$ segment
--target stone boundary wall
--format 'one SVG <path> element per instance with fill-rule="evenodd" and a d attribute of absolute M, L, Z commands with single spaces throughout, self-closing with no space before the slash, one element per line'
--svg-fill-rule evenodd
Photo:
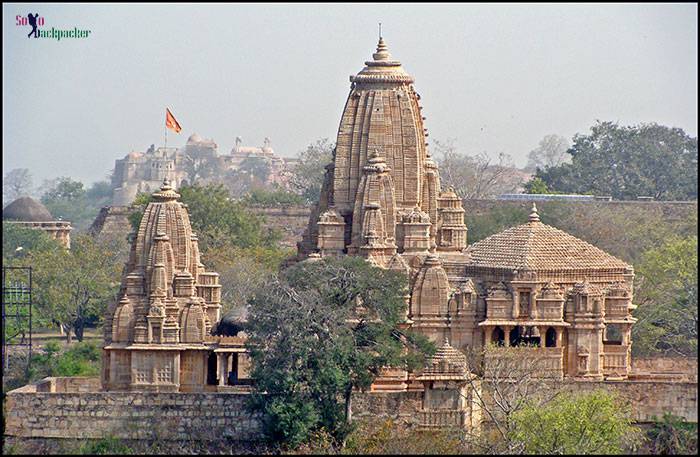
<path fill-rule="evenodd" d="M 308 224 L 311 211 L 311 206 L 282 206 L 278 207 L 249 207 L 248 210 L 252 213 L 264 217 L 266 221 L 266 226 L 274 227 L 282 232 L 281 246 L 291 248 L 296 248 L 296 243 L 302 240 L 302 235 Z"/>
<path fill-rule="evenodd" d="M 535 201 L 540 214 L 546 214 L 548 207 L 568 206 L 574 208 L 617 208 L 621 209 L 628 208 L 637 208 L 654 212 L 661 211 L 666 220 L 682 220 L 688 213 L 697 212 L 698 205 L 697 201 L 613 201 L 572 201 L 552 200 L 550 201 Z M 509 207 L 514 208 L 520 208 L 528 213 L 534 200 L 508 200 L 486 199 L 476 199 L 474 200 L 462 200 L 466 216 L 479 216 L 490 212 L 497 208 Z"/>
<path fill-rule="evenodd" d="M 277 207 L 252 207 L 248 208 L 251 213 L 266 217 L 267 226 L 275 227 L 282 231 L 283 237 L 281 244 L 286 247 L 295 248 L 297 242 L 301 240 L 303 232 L 307 225 L 311 211 L 311 206 L 281 206 Z M 697 212 L 697 201 L 679 202 L 653 201 L 613 201 L 609 202 L 599 201 L 576 201 L 572 202 L 558 201 L 542 201 L 537 203 L 540 212 L 546 214 L 548 205 L 559 206 L 564 205 L 583 208 L 607 207 L 626 208 L 636 207 L 654 212 L 661 210 L 666 220 L 680 220 L 686 217 L 690 212 Z M 113 207 L 103 207 L 89 231 L 94 234 L 127 236 L 131 229 L 128 220 L 128 207 Z M 487 199 L 479 200 L 463 200 L 466 215 L 470 218 L 486 214 L 497 208 L 510 207 L 514 208 L 519 207 L 529 212 L 532 203 L 526 200 L 518 201 Z"/>
<path fill-rule="evenodd" d="M 353 393 L 352 400 L 353 419 L 392 419 L 402 425 L 414 425 L 418 423 L 417 412 L 421 410 L 423 403 L 423 392 L 417 391 L 411 392 L 391 392 Z"/>
<path fill-rule="evenodd" d="M 687 382 L 657 381 L 651 380 L 649 381 L 608 381 L 590 382 L 584 381 L 574 383 L 573 390 L 577 392 L 588 392 L 598 389 L 603 389 L 615 393 L 630 405 L 633 421 L 642 423 L 653 421 L 654 416 L 659 419 L 667 412 L 682 417 L 689 422 L 698 422 L 698 387 L 697 382 Z"/>
<path fill-rule="evenodd" d="M 684 380 L 697 382 L 698 376 L 698 359 L 689 357 L 632 357 L 632 368 L 633 372 L 640 372 L 653 374 L 664 373 L 671 373 L 680 375 Z"/>
<path fill-rule="evenodd" d="M 99 392 L 99 378 L 47 378 L 37 383 L 7 392 L 5 408 L 5 435 L 33 438 L 100 438 L 111 436 L 122 439 L 209 440 L 229 438 L 241 441 L 254 441 L 263 438 L 260 417 L 247 411 L 245 403 L 250 394 L 217 392 L 199 393 L 114 392 Z M 577 392 L 592 391 L 601 388 L 616 393 L 630 405 L 633 419 L 641 423 L 652 421 L 654 416 L 660 419 L 666 411 L 697 424 L 697 382 L 635 381 L 582 381 L 569 384 L 570 389 Z M 423 405 L 423 392 L 409 392 L 357 393 L 353 394 L 353 416 L 357 419 L 369 418 L 392 419 L 403 425 L 416 424 Z"/>
<path fill-rule="evenodd" d="M 74 378 L 67 382 L 65 378 L 48 378 L 36 384 L 25 386 L 7 393 L 5 407 L 5 435 L 38 438 L 101 438 L 109 436 L 122 439 L 207 440 L 230 438 L 245 441 L 259 440 L 262 436 L 259 416 L 248 412 L 244 403 L 250 395 L 243 393 L 171 393 L 141 392 L 95 392 L 94 385 L 99 386 L 99 378 Z"/>

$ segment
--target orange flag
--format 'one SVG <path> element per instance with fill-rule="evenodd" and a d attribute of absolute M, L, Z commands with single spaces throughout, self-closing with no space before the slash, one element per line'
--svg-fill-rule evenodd
<path fill-rule="evenodd" d="M 166 108 L 166 119 L 165 123 L 166 127 L 178 133 L 182 130 L 180 125 L 172 114 L 169 110 L 170 109 Z"/>

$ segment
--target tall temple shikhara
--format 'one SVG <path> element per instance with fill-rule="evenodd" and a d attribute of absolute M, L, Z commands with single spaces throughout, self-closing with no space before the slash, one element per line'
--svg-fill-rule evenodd
<path fill-rule="evenodd" d="M 527 345 L 546 359 L 549 375 L 596 379 L 628 377 L 630 369 L 631 327 L 635 320 L 631 315 L 633 270 L 630 265 L 571 235 L 542 223 L 534 206 L 528 222 L 492 236 L 467 248 L 467 230 L 461 198 L 451 189 L 442 189 L 438 167 L 429 155 L 420 97 L 413 86 L 414 80 L 392 56 L 381 36 L 375 53 L 358 74 L 350 77 L 351 87 L 340 122 L 333 162 L 327 167 L 319 203 L 312 212 L 309 225 L 298 247 L 298 259 L 343 255 L 360 255 L 377 266 L 405 272 L 409 279 L 410 294 L 407 305 L 407 324 L 438 343 L 446 339 L 456 348 L 480 347 L 489 342 L 517 346 Z"/>

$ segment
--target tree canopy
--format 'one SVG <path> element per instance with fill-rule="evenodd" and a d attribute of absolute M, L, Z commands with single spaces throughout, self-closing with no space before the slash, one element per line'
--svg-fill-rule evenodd
<path fill-rule="evenodd" d="M 514 418 L 516 426 L 512 437 L 522 443 L 524 453 L 546 455 L 576 454 L 581 455 L 620 454 L 625 453 L 630 441 L 637 437 L 638 430 L 631 425 L 631 420 L 625 410 L 610 392 L 599 390 L 590 393 L 582 394 L 562 394 L 544 406 L 529 406 L 515 413 Z"/>
<path fill-rule="evenodd" d="M 67 177 L 61 177 L 44 182 L 44 191 L 41 198 L 42 202 L 55 218 L 70 221 L 72 226 L 78 231 L 85 231 L 95 219 L 101 207 L 109 204 L 112 196 L 111 185 L 105 181 L 96 182 L 86 189 L 83 183 Z"/>
<path fill-rule="evenodd" d="M 372 266 L 363 259 L 352 256 L 300 263 L 282 272 L 278 278 L 260 288 L 251 300 L 247 330 L 252 360 L 252 376 L 257 382 L 253 405 L 264 412 L 266 431 L 271 438 L 295 446 L 309 438 L 312 432 L 324 430 L 340 441 L 350 431 L 352 389 L 367 389 L 383 367 L 392 366 L 415 368 L 422 365 L 424 352 L 430 353 L 432 346 L 424 337 L 398 331 L 398 324 L 403 321 L 402 312 L 405 308 L 406 279 L 404 275 Z"/>
<path fill-rule="evenodd" d="M 674 237 L 666 240 L 661 246 L 645 251 L 636 269 L 637 274 L 635 300 L 640 306 L 633 313 L 639 320 L 632 328 L 633 350 L 636 354 L 645 355 L 664 354 L 688 356 L 697 355 L 698 329 L 698 274 L 697 235 L 684 238 Z"/>
<path fill-rule="evenodd" d="M 573 137 L 573 145 L 567 150 L 572 162 L 538 169 L 535 176 L 543 181 L 550 190 L 566 193 L 609 195 L 616 199 L 635 199 L 640 196 L 650 196 L 658 200 L 697 200 L 698 147 L 697 138 L 692 138 L 680 128 L 671 128 L 653 123 L 634 126 L 621 126 L 616 123 L 598 121 L 591 129 L 591 134 L 578 134 Z"/>
<path fill-rule="evenodd" d="M 35 285 L 35 301 L 39 317 L 62 324 L 67 331 L 67 338 L 70 342 L 71 333 L 75 334 L 78 340 L 82 341 L 84 328 L 89 324 L 95 324 L 102 318 L 110 301 L 116 300 L 123 263 L 121 250 L 112 248 L 98 242 L 88 235 L 79 235 L 72 238 L 70 250 L 61 248 L 46 250 L 35 250 L 30 253 L 27 260 L 32 265 Z"/>
<path fill-rule="evenodd" d="M 304 150 L 299 153 L 299 162 L 293 167 L 292 185 L 299 194 L 310 203 L 316 203 L 320 197 L 321 188 L 323 183 L 325 168 L 333 159 L 333 152 L 335 148 L 335 143 L 331 142 L 328 138 L 322 138 L 311 144 Z"/>

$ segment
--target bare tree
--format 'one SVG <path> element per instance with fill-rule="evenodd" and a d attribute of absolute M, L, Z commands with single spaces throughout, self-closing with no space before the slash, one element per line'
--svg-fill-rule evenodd
<path fill-rule="evenodd" d="M 299 159 L 292 170 L 291 186 L 300 194 L 312 202 L 318 201 L 324 178 L 325 168 L 333 159 L 333 152 L 335 148 L 335 143 L 331 142 L 328 138 L 322 138 L 313 143 L 309 144 L 306 149 L 299 153 Z"/>
<path fill-rule="evenodd" d="M 32 176 L 27 168 L 16 168 L 5 174 L 3 181 L 3 204 L 11 202 L 20 197 L 31 194 L 33 186 Z"/>
<path fill-rule="evenodd" d="M 435 140 L 434 145 L 443 187 L 453 187 L 461 197 L 468 200 L 475 199 L 491 198 L 503 193 L 515 192 L 525 181 L 524 173 L 515 167 L 510 156 L 501 152 L 496 159 L 483 152 L 473 156 L 460 154 L 457 150 L 453 140 L 442 142 Z"/>
<path fill-rule="evenodd" d="M 560 165 L 571 161 L 571 156 L 566 153 L 570 146 L 569 141 L 561 135 L 551 134 L 545 136 L 539 143 L 536 148 L 529 152 L 526 170 L 533 171 L 538 168 L 543 169 Z"/>
<path fill-rule="evenodd" d="M 550 348 L 526 347 L 498 347 L 490 344 L 481 349 L 468 349 L 467 354 L 467 363 L 470 372 L 479 376 L 470 376 L 469 384 L 476 407 L 480 410 L 485 430 L 468 432 L 468 443 L 475 449 L 488 454 L 521 454 L 524 450 L 524 444 L 513 437 L 516 425 L 514 415 L 529 405 L 541 406 L 547 404 L 564 391 L 564 382 L 560 370 L 551 370 L 551 358 L 545 353 Z M 495 433 L 497 439 L 492 439 L 493 435 L 487 431 Z"/>

